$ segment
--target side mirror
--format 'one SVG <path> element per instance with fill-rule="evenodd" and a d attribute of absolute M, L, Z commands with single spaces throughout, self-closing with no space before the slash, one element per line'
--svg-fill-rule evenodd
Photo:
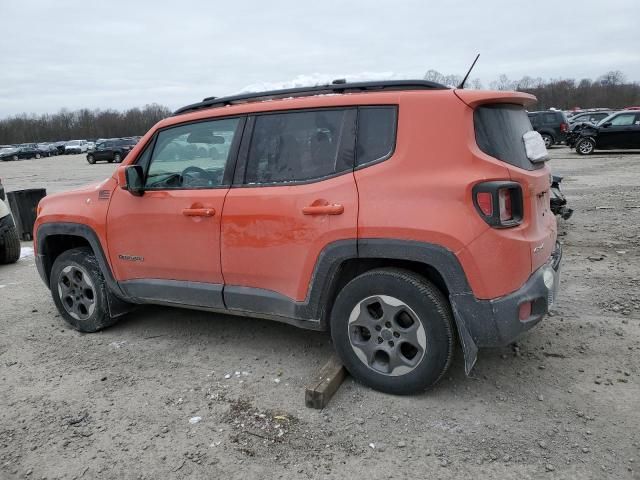
<path fill-rule="evenodd" d="M 118 167 L 117 176 L 119 185 L 123 189 L 128 191 L 135 196 L 142 196 L 144 192 L 143 174 L 143 168 L 139 165 L 126 165 Z"/>
<path fill-rule="evenodd" d="M 603 128 L 607 128 L 612 126 L 612 123 L 611 122 L 607 122 L 602 125 Z"/>

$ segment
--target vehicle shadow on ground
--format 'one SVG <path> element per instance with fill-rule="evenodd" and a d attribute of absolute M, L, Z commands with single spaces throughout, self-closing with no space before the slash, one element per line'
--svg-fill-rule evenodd
<path fill-rule="evenodd" d="M 329 333 L 302 329 L 291 325 L 270 320 L 175 308 L 149 305 L 139 307 L 125 317 L 118 323 L 104 332 L 116 340 L 126 337 L 128 341 L 134 342 L 141 339 L 162 339 L 172 344 L 170 348 L 188 353 L 187 349 L 197 344 L 206 347 L 211 344 L 212 354 L 224 356 L 224 362 L 233 365 L 257 353 L 277 357 L 287 357 L 293 353 L 296 357 L 313 349 L 313 356 L 323 364 L 334 352 Z M 512 346 L 479 350 L 476 366 L 468 377 L 465 373 L 464 358 L 460 346 L 456 343 L 452 364 L 440 383 L 423 394 L 417 396 L 449 396 L 451 385 L 474 390 L 479 380 L 486 380 L 489 373 L 496 378 L 515 375 L 516 364 L 508 360 L 514 357 Z M 311 377 L 317 368 L 317 364 L 311 363 L 295 366 L 302 369 L 300 373 Z M 527 359 L 520 359 L 517 368 L 527 370 Z M 526 382 L 526 373 L 518 379 Z M 532 367 L 536 360 L 530 359 Z M 223 344 L 228 348 L 220 349 Z"/>

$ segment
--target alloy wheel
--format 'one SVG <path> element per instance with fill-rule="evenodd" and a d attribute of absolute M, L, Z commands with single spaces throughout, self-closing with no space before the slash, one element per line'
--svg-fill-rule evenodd
<path fill-rule="evenodd" d="M 58 293 L 63 306 L 68 313 L 74 318 L 78 320 L 86 320 L 92 315 L 96 307 L 96 293 L 95 288 L 89 276 L 85 270 L 75 265 L 71 265 L 63 269 L 58 280 Z"/>
<path fill-rule="evenodd" d="M 408 374 L 416 368 L 424 356 L 426 349 L 426 335 L 424 327 L 419 317 L 407 304 L 394 297 L 383 295 L 375 295 L 364 299 L 357 304 L 350 314 L 348 325 L 349 341 L 354 352 L 361 362 L 371 369 L 378 373 L 391 376 L 398 376 Z"/>

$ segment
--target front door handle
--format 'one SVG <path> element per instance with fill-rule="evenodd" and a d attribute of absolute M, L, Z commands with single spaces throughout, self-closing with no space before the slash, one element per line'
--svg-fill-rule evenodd
<path fill-rule="evenodd" d="M 344 209 L 343 205 L 337 204 L 332 204 L 328 205 L 313 205 L 302 208 L 302 213 L 305 215 L 339 215 L 343 213 Z"/>
<path fill-rule="evenodd" d="M 215 209 L 211 208 L 186 208 L 182 210 L 182 214 L 186 216 L 193 217 L 211 217 L 215 215 Z"/>

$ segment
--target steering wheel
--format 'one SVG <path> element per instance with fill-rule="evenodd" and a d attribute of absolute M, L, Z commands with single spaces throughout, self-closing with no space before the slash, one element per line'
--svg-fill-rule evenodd
<path fill-rule="evenodd" d="M 208 181 L 214 181 L 216 180 L 211 173 L 199 167 L 195 166 L 189 166 L 182 171 L 181 175 L 183 178 L 183 182 L 185 177 L 187 177 L 191 173 L 196 173 L 201 179 L 205 179 Z M 196 181 L 197 177 L 190 177 L 195 179 Z"/>

